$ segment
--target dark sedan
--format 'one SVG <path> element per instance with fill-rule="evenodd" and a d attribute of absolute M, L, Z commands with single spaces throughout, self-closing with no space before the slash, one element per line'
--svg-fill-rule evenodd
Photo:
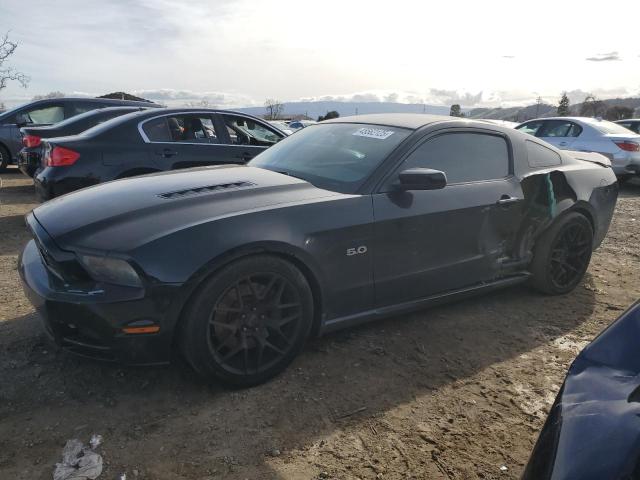
<path fill-rule="evenodd" d="M 30 127 L 24 127 L 19 130 L 22 136 L 22 142 L 24 146 L 18 155 L 18 167 L 24 174 L 32 177 L 37 169 L 41 166 L 43 149 L 43 139 L 75 135 L 108 120 L 125 114 L 143 110 L 143 107 L 136 107 L 124 106 L 122 107 L 111 107 L 92 110 L 78 115 L 50 126 Z"/>
<path fill-rule="evenodd" d="M 267 122 L 249 115 L 227 111 L 207 109 L 164 109 L 142 111 L 125 115 L 112 119 L 74 136 L 47 139 L 44 143 L 44 155 L 42 166 L 35 172 L 34 179 L 37 196 L 43 201 L 76 190 L 107 181 L 156 172 L 201 166 L 228 164 L 243 164 L 287 135 Z"/>
<path fill-rule="evenodd" d="M 588 154 L 583 161 L 519 131 L 483 122 L 435 116 L 395 114 L 347 117 L 307 127 L 262 153 L 247 166 L 208 167 L 121 180 L 91 188 L 45 203 L 26 217 L 34 239 L 27 244 L 18 265 L 26 293 L 43 318 L 47 330 L 59 344 L 77 353 L 138 364 L 166 362 L 175 344 L 200 374 L 239 385 L 258 384 L 283 370 L 301 350 L 308 336 L 526 281 L 546 294 L 567 294 L 580 283 L 593 253 L 607 234 L 619 188 L 607 158 Z"/>

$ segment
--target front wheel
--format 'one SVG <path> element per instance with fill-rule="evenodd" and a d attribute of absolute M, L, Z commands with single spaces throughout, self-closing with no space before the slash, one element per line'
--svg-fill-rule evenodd
<path fill-rule="evenodd" d="M 0 144 L 0 172 L 1 172 L 5 171 L 9 164 L 10 160 L 10 154 L 8 150 Z"/>
<path fill-rule="evenodd" d="M 215 274 L 200 287 L 187 309 L 181 334 L 181 351 L 196 371 L 208 378 L 214 378 L 236 386 L 249 386 L 261 383 L 283 371 L 301 350 L 311 330 L 313 315 L 313 300 L 311 290 L 304 276 L 295 266 L 277 257 L 268 255 L 255 255 L 236 261 Z"/>
<path fill-rule="evenodd" d="M 553 295 L 565 294 L 573 290 L 582 279 L 589 265 L 593 248 L 593 229 L 589 220 L 582 214 L 575 212 L 570 212 L 557 220 L 540 238 L 537 242 L 534 249 L 534 258 L 531 265 L 532 285 L 541 292 Z"/>

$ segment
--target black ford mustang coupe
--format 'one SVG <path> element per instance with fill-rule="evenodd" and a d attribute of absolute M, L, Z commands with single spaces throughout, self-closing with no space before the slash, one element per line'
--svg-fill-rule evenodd
<path fill-rule="evenodd" d="M 24 248 L 19 267 L 27 295 L 43 317 L 46 329 L 59 344 L 77 353 L 137 364 L 167 362 L 175 344 L 199 373 L 237 385 L 256 385 L 281 371 L 299 353 L 307 337 L 338 328 L 525 281 L 546 294 L 567 294 L 581 281 L 593 251 L 605 238 L 617 199 L 617 182 L 606 157 L 560 151 L 529 135 L 485 122 L 424 115 L 397 114 L 347 117 L 310 126 L 276 144 L 247 164 L 197 168 L 113 181 L 54 199 L 35 209 L 26 219 L 34 238 Z"/>

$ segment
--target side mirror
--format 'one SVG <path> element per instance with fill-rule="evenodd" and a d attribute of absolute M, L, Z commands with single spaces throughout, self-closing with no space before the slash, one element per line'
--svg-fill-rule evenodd
<path fill-rule="evenodd" d="M 446 174 L 441 171 L 425 168 L 412 168 L 400 172 L 399 177 L 399 182 L 398 186 L 400 190 L 408 191 L 413 190 L 432 190 L 441 189 L 445 187 L 447 183 Z"/>

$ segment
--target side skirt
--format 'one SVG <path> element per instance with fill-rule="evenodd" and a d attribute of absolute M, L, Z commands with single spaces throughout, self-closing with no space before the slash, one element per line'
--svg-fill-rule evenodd
<path fill-rule="evenodd" d="M 392 316 L 442 304 L 474 296 L 489 291 L 500 289 L 522 283 L 529 279 L 530 275 L 528 272 L 511 276 L 491 282 L 476 285 L 443 293 L 412 301 L 394 305 L 382 307 L 351 315 L 332 319 L 325 321 L 320 330 L 319 336 L 344 328 L 352 327 L 360 324 Z"/>

